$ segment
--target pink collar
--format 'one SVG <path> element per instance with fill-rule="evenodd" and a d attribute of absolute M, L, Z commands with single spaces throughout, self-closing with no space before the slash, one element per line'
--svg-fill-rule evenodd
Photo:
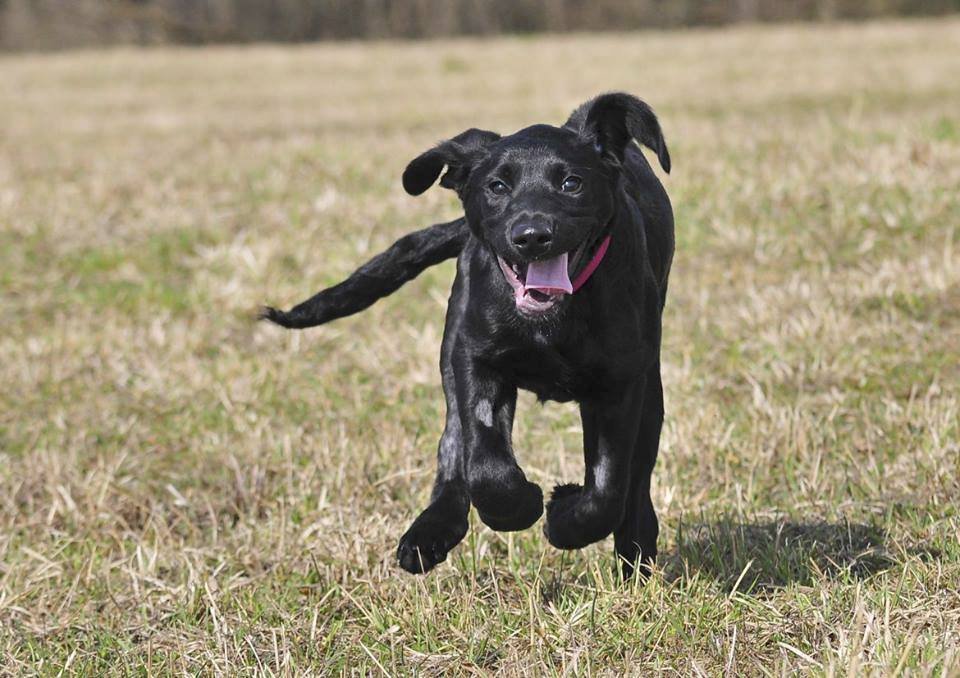
<path fill-rule="evenodd" d="M 607 235 L 600 244 L 595 254 L 589 262 L 572 283 L 572 292 L 575 293 L 586 283 L 599 266 L 605 255 L 611 240 L 611 235 Z"/>

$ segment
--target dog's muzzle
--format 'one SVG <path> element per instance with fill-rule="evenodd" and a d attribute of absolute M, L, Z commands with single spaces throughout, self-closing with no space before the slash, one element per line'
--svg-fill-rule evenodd
<path fill-rule="evenodd" d="M 566 252 L 552 258 L 526 263 L 512 263 L 497 255 L 498 262 L 505 278 L 513 290 L 517 309 L 523 315 L 540 315 L 556 305 L 564 296 L 576 292 L 589 278 L 600 264 L 611 241 L 608 234 L 597 246 L 591 259 L 571 283 L 571 273 L 583 259 L 588 241 L 584 241 L 576 250 L 572 257 Z"/>

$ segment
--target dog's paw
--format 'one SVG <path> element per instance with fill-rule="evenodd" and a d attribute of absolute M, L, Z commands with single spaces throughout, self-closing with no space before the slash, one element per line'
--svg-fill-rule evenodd
<path fill-rule="evenodd" d="M 555 486 L 552 492 L 548 507 L 562 502 L 571 498 L 578 499 L 582 491 L 582 486 L 575 483 L 569 483 Z"/>
<path fill-rule="evenodd" d="M 511 491 L 508 502 L 504 502 L 495 512 L 489 511 L 489 502 L 483 505 L 485 510 L 477 505 L 478 515 L 487 526 L 496 531 L 518 531 L 526 529 L 533 525 L 541 516 L 543 512 L 543 494 L 541 488 L 537 485 L 525 480 L 519 488 Z"/>
<path fill-rule="evenodd" d="M 546 508 L 547 517 L 543 533 L 554 547 L 565 550 L 582 548 L 609 535 L 616 525 L 616 520 L 608 506 L 589 496 L 585 496 L 581 486 L 576 484 L 566 484 L 555 487 Z"/>
<path fill-rule="evenodd" d="M 466 535 L 468 525 L 465 517 L 462 519 L 440 514 L 433 506 L 422 513 L 400 539 L 397 551 L 397 559 L 401 568 L 413 574 L 424 574 L 446 559 L 449 551 L 457 545 Z"/>
<path fill-rule="evenodd" d="M 544 533 L 551 545 L 560 549 L 572 549 L 581 547 L 570 538 L 574 512 L 582 492 L 582 487 L 576 483 L 555 486 L 546 507 L 546 521 L 544 525 Z"/>

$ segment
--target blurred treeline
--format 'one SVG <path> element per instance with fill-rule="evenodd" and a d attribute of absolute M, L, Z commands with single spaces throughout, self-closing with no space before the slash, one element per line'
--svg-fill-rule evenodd
<path fill-rule="evenodd" d="M 924 15 L 960 11 L 960 0 L 0 0 L 0 49 L 15 50 L 53 49 L 108 44 L 134 44 L 246 42 L 260 41 L 293 42 L 335 39 L 426 38 L 454 35 L 486 35 L 504 33 L 623 30 L 763 21 L 827 21 L 837 19 L 860 19 L 889 15 Z"/>

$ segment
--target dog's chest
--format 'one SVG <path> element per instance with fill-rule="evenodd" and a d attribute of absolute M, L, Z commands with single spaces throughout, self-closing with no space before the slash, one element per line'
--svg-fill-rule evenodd
<path fill-rule="evenodd" d="M 546 337 L 541 338 L 534 335 L 532 343 L 502 351 L 496 361 L 503 373 L 511 375 L 518 387 L 531 391 L 541 400 L 568 401 L 582 398 L 603 389 L 609 382 L 608 365 L 597 345 L 582 345 L 573 350 L 566 346 L 553 345 Z"/>

